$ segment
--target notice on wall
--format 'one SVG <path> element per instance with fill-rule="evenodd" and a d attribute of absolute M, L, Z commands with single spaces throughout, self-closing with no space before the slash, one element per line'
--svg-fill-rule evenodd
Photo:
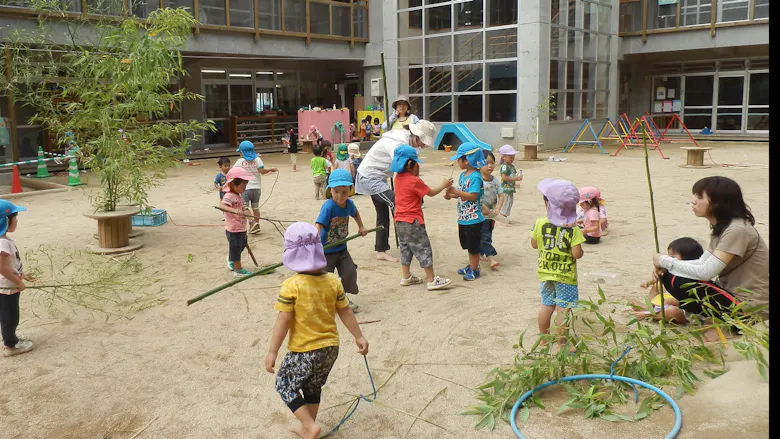
<path fill-rule="evenodd" d="M 664 87 L 657 87 L 656 92 L 656 100 L 662 100 L 666 99 L 666 88 Z"/>
<path fill-rule="evenodd" d="M 672 103 L 672 111 L 677 113 L 681 112 L 682 107 L 681 104 L 681 100 L 673 100 Z"/>
<path fill-rule="evenodd" d="M 663 100 L 662 112 L 664 113 L 668 113 L 672 112 L 673 105 L 671 100 L 665 100 L 664 102 Z"/>
<path fill-rule="evenodd" d="M 666 94 L 666 98 L 669 99 L 674 99 L 675 97 L 675 89 L 667 89 Z"/>
<path fill-rule="evenodd" d="M 653 112 L 654 113 L 661 113 L 662 111 L 663 105 L 663 101 L 654 101 Z"/>
<path fill-rule="evenodd" d="M 658 0 L 658 4 L 659 6 L 668 5 L 673 5 L 678 3 L 678 0 Z"/>

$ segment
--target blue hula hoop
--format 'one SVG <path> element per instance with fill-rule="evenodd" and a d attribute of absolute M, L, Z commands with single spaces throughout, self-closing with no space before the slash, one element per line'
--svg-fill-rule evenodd
<path fill-rule="evenodd" d="M 619 381 L 641 386 L 654 392 L 664 398 L 671 406 L 675 414 L 675 422 L 671 432 L 666 435 L 664 439 L 672 439 L 676 438 L 681 428 L 682 422 L 682 417 L 680 409 L 674 400 L 668 395 L 658 388 L 650 384 L 635 379 L 622 376 L 602 374 L 585 374 L 571 376 L 547 382 L 533 389 L 528 391 L 517 400 L 512 409 L 510 419 L 510 423 L 516 436 L 521 439 L 527 439 L 520 432 L 517 426 L 516 419 L 517 413 L 522 403 L 530 397 L 536 392 L 547 387 L 563 382 L 570 381 L 600 379 Z"/>

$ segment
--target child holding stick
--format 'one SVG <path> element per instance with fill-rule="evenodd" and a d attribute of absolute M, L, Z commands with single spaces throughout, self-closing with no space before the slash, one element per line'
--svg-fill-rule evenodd
<path fill-rule="evenodd" d="M 485 158 L 487 164 L 480 169 L 484 191 L 481 201 L 481 206 L 482 212 L 486 219 L 482 222 L 481 229 L 481 256 L 483 260 L 487 261 L 491 269 L 496 269 L 499 264 L 494 258 L 498 253 L 492 244 L 492 238 L 495 222 L 494 218 L 501 210 L 504 200 L 504 195 L 501 190 L 499 180 L 492 175 L 495 163 L 495 157 L 491 151 L 487 150 L 483 150 Z"/>
<path fill-rule="evenodd" d="M 341 281 L 336 275 L 322 271 L 328 265 L 316 227 L 306 223 L 293 223 L 285 232 L 284 241 L 285 248 L 282 259 L 284 266 L 297 273 L 283 283 L 274 309 L 279 311 L 273 330 L 268 353 L 265 360 L 265 368 L 269 373 L 273 373 L 279 349 L 288 333 L 288 352 L 283 359 L 276 377 L 276 390 L 300 423 L 289 429 L 304 439 L 315 439 L 319 437 L 321 429 L 316 420 L 321 398 L 322 389 L 339 354 L 339 337 L 335 319 L 336 313 L 355 339 L 360 355 L 368 355 L 369 343 L 364 337 L 346 298 Z"/>
<path fill-rule="evenodd" d="M 24 274 L 21 259 L 14 241 L 6 235 L 15 231 L 18 224 L 18 212 L 28 210 L 21 206 L 17 206 L 9 201 L 0 199 L 0 330 L 3 341 L 3 349 L 2 354 L 7 357 L 29 352 L 34 347 L 31 341 L 18 338 L 16 332 L 20 318 L 20 309 L 19 304 L 21 292 L 26 288 L 24 281 L 32 281 L 36 280 L 29 274 Z"/>
<path fill-rule="evenodd" d="M 224 212 L 226 236 L 229 244 L 229 253 L 227 259 L 227 266 L 233 273 L 234 277 L 239 277 L 252 273 L 242 266 L 241 255 L 247 243 L 247 218 L 244 211 L 245 205 L 242 195 L 246 190 L 248 182 L 255 178 L 243 167 L 233 167 L 227 174 L 226 184 L 223 188 L 225 194 L 219 205 Z"/>
<path fill-rule="evenodd" d="M 566 342 L 564 323 L 565 313 L 569 311 L 578 299 L 576 260 L 583 256 L 582 243 L 586 241 L 580 230 L 576 225 L 576 207 L 579 200 L 579 194 L 576 187 L 568 181 L 545 178 L 536 186 L 543 195 L 547 216 L 537 219 L 531 231 L 531 247 L 538 250 L 538 267 L 537 271 L 541 285 L 542 304 L 538 316 L 538 326 L 541 334 L 549 334 L 553 314 L 556 313 L 555 322 L 557 329 L 559 347 L 563 347 Z"/>
<path fill-rule="evenodd" d="M 358 233 L 364 236 L 367 232 L 356 206 L 350 198 L 353 190 L 353 181 L 349 171 L 342 169 L 335 169 L 327 185 L 326 197 L 331 197 L 323 203 L 315 224 L 323 246 L 343 240 L 348 236 L 349 220 L 352 216 L 358 226 Z M 358 294 L 359 290 L 357 282 L 357 266 L 354 262 L 347 248 L 347 243 L 325 250 L 325 257 L 327 262 L 326 271 L 333 273 L 338 269 L 338 275 L 341 279 L 344 291 L 348 294 Z M 352 300 L 348 300 L 353 311 L 357 312 L 359 307 Z"/>
<path fill-rule="evenodd" d="M 241 152 L 242 157 L 237 160 L 232 168 L 240 167 L 247 171 L 253 177 L 248 183 L 242 197 L 247 208 L 251 207 L 252 216 L 260 217 L 259 202 L 261 194 L 261 185 L 260 176 L 270 173 L 277 172 L 277 168 L 265 168 L 263 162 L 254 149 L 254 145 L 251 141 L 245 140 L 239 144 L 237 152 Z M 255 218 L 250 218 L 248 233 L 256 234 L 260 232 L 259 221 Z"/>
<path fill-rule="evenodd" d="M 462 172 L 459 178 L 457 188 L 451 186 L 447 188 L 446 199 L 458 197 L 458 224 L 459 238 L 462 249 L 467 250 L 469 261 L 468 265 L 458 270 L 458 274 L 462 275 L 464 280 L 469 281 L 476 280 L 480 275 L 479 261 L 481 249 L 481 233 L 482 223 L 485 219 L 481 209 L 481 198 L 483 194 L 483 182 L 479 169 L 487 165 L 482 148 L 474 142 L 467 142 L 458 146 L 457 154 L 450 159 L 456 160 Z"/>
<path fill-rule="evenodd" d="M 426 274 L 427 290 L 432 291 L 446 288 L 451 284 L 451 280 L 435 276 L 433 268 L 433 257 L 431 244 L 425 227 L 422 209 L 422 201 L 424 196 L 432 197 L 452 186 L 452 181 L 446 178 L 438 187 L 430 188 L 420 179 L 419 174 L 421 162 L 415 149 L 408 145 L 401 145 L 394 150 L 394 155 L 389 170 L 396 173 L 395 182 L 395 228 L 398 233 L 402 276 L 400 286 L 408 286 L 423 283 L 424 280 L 411 274 L 410 267 L 413 255 L 417 259 Z"/>

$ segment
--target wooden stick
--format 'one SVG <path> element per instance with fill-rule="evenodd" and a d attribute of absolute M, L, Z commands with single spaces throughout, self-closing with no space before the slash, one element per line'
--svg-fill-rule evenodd
<path fill-rule="evenodd" d="M 432 425 L 450 433 L 452 433 L 450 430 L 427 419 L 421 417 L 401 410 L 393 407 L 389 405 L 375 400 L 371 400 L 370 402 L 389 409 L 391 410 L 422 421 Z M 351 395 L 358 399 L 360 395 Z"/>
<path fill-rule="evenodd" d="M 248 252 L 255 266 L 255 267 L 259 267 L 259 265 L 248 243 L 248 239 L 247 242 L 245 245 Z"/>
<path fill-rule="evenodd" d="M 654 242 L 656 253 L 660 253 L 654 204 L 654 199 L 649 164 L 649 159 L 647 145 L 647 140 L 648 134 L 644 125 L 640 124 L 642 128 L 643 143 L 646 174 L 649 192 L 650 203 Z M 664 331 L 667 323 L 665 313 L 663 286 L 659 280 L 656 285 L 657 291 L 661 292 L 661 311 L 662 321 L 661 330 Z"/>
<path fill-rule="evenodd" d="M 134 439 L 137 437 L 145 430 L 156 420 L 160 417 L 158 416 L 153 419 L 145 426 L 130 438 L 130 439 Z"/>
<path fill-rule="evenodd" d="M 436 375 L 423 371 L 424 374 L 428 375 L 433 377 L 459 386 L 472 391 L 477 392 L 477 390 L 473 388 L 467 386 L 456 382 Z"/>
<path fill-rule="evenodd" d="M 448 388 L 444 387 L 430 400 L 426 404 L 418 414 L 418 416 L 421 416 L 422 414 L 433 401 L 442 393 Z M 406 438 L 413 427 L 417 420 L 418 419 L 414 419 L 405 434 L 402 439 Z"/>
<path fill-rule="evenodd" d="M 359 324 L 368 324 L 372 323 L 379 322 L 382 320 L 380 319 L 376 320 L 372 320 L 360 322 L 357 323 Z"/>

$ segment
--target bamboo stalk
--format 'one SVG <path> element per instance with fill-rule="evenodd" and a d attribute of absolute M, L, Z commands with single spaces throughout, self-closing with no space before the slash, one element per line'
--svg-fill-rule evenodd
<path fill-rule="evenodd" d="M 384 108 L 386 120 L 386 131 L 390 131 L 392 128 L 389 121 L 390 116 L 390 110 L 389 106 L 386 79 L 386 75 L 384 57 L 384 52 L 380 52 L 380 56 L 382 72 L 383 87 L 384 97 Z M 397 229 L 393 220 L 393 225 L 396 244 L 396 248 L 400 248 L 399 240 L 398 238 Z M 390 185 L 394 193 L 394 179 L 390 178 Z"/>
<path fill-rule="evenodd" d="M 644 125 L 639 125 L 642 127 L 644 155 L 647 181 L 648 185 L 653 230 L 653 234 L 655 249 L 655 253 L 660 253 L 656 218 L 654 206 L 654 198 L 650 173 L 647 143 L 648 134 Z M 661 294 L 661 310 L 662 322 L 661 326 L 662 332 L 665 328 L 666 323 L 663 286 L 659 280 L 656 284 L 657 291 Z"/>
<path fill-rule="evenodd" d="M 186 301 L 188 306 L 229 287 L 254 277 L 259 275 L 266 274 L 282 266 L 282 263 L 278 263 L 273 265 L 265 267 L 262 269 L 245 276 L 233 280 Z M 356 238 L 361 237 L 361 234 L 355 234 L 342 240 L 325 246 L 324 249 L 326 249 L 341 245 Z M 367 230 L 367 233 L 371 233 L 383 228 L 382 226 Z"/>
<path fill-rule="evenodd" d="M 442 393 L 447 389 L 447 387 L 443 387 L 440 391 L 436 393 L 432 399 L 428 401 L 424 407 L 418 412 L 418 416 L 421 416 L 422 414 L 435 399 Z M 413 427 L 417 420 L 418 419 L 414 419 L 410 425 L 402 439 L 406 439 L 406 438 Z"/>

